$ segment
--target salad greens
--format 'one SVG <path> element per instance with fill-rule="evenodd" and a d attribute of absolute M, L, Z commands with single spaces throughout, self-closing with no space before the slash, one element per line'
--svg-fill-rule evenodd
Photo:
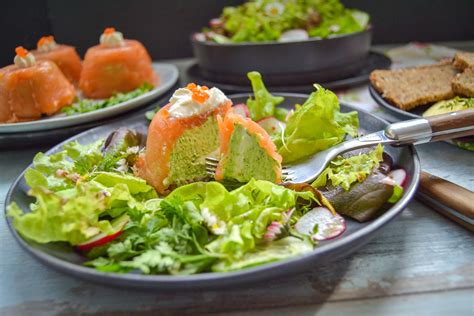
<path fill-rule="evenodd" d="M 319 85 L 315 85 L 316 91 L 312 93 L 303 105 L 297 105 L 295 112 L 287 119 L 286 127 L 280 138 L 275 139 L 275 143 L 285 163 L 293 162 L 307 157 L 315 153 L 331 147 L 343 141 L 346 135 L 357 136 L 359 124 L 358 119 L 357 112 L 341 113 L 338 98 L 332 91 L 323 88 Z"/>
<path fill-rule="evenodd" d="M 136 89 L 129 92 L 123 93 L 116 93 L 111 97 L 107 99 L 103 100 L 81 99 L 77 99 L 74 103 L 69 106 L 63 108 L 61 111 L 67 115 L 72 115 L 90 112 L 100 109 L 106 108 L 128 101 L 148 92 L 152 90 L 154 86 L 148 83 L 145 83 Z"/>
<path fill-rule="evenodd" d="M 225 7 L 220 17 L 210 22 L 210 27 L 203 30 L 208 39 L 219 43 L 234 42 L 251 42 L 274 41 L 279 40 L 284 32 L 296 29 L 301 29 L 306 31 L 309 37 L 326 38 L 333 35 L 346 34 L 363 31 L 369 25 L 369 14 L 358 10 L 345 8 L 339 0 L 254 0 L 235 7 Z"/>
<path fill-rule="evenodd" d="M 324 187 L 329 183 L 334 187 L 341 186 L 345 191 L 349 190 L 352 184 L 356 182 L 361 182 L 365 180 L 368 175 L 372 173 L 373 169 L 378 167 L 380 162 L 383 160 L 383 153 L 384 149 L 382 145 L 378 144 L 370 153 L 356 155 L 346 158 L 339 156 L 335 159 L 331 161 L 330 165 L 324 170 L 312 184 L 315 188 Z"/>
<path fill-rule="evenodd" d="M 273 96 L 266 88 L 263 82 L 260 72 L 253 71 L 246 74 L 251 82 L 254 97 L 250 97 L 247 101 L 247 106 L 249 110 L 250 116 L 252 120 L 257 121 L 270 116 L 274 116 L 278 119 L 283 121 L 285 118 L 288 112 L 285 108 L 276 108 L 277 105 L 281 104 L 284 100 L 284 98 L 280 96 Z"/>
<path fill-rule="evenodd" d="M 319 200 L 311 191 L 299 192 L 265 181 L 253 180 L 231 192 L 218 182 L 199 182 L 180 187 L 164 198 L 159 198 L 154 189 L 142 179 L 134 176 L 130 168 L 123 169 L 123 165 L 128 164 L 127 159 L 119 161 L 115 158 L 136 156 L 138 152 L 130 141 L 116 142 L 112 145 L 109 137 L 108 141 L 100 140 L 87 145 L 82 145 L 76 142 L 65 144 L 63 150 L 48 156 L 40 153 L 34 159 L 33 168 L 28 169 L 25 176 L 30 195 L 37 200 L 31 206 L 31 212 L 25 214 L 15 202 L 8 206 L 8 214 L 12 219 L 14 227 L 26 238 L 42 243 L 53 242 L 67 242 L 73 245 L 81 245 L 101 233 L 108 235 L 118 232 L 113 222 L 126 214 L 128 221 L 121 235 L 114 240 L 85 253 L 90 259 L 88 265 L 103 271 L 126 272 L 137 269 L 145 273 L 161 273 L 182 274 L 195 273 L 206 270 L 227 271 L 281 259 L 312 250 L 314 245 L 309 239 L 296 233 L 291 238 L 291 229 L 283 229 L 284 233 L 268 239 L 266 235 L 269 225 L 285 226 L 293 214 L 293 220 L 303 214 L 314 204 L 319 205 Z M 119 133 L 126 140 L 129 134 Z M 116 164 L 104 163 L 105 159 Z"/>

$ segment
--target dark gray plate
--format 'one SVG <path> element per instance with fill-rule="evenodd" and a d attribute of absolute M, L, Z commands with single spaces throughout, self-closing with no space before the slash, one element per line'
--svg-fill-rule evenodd
<path fill-rule="evenodd" d="M 345 77 L 338 76 L 336 80 L 334 75 L 338 72 L 338 68 L 328 69 L 320 71 L 316 74 L 310 73 L 306 73 L 275 75 L 265 75 L 264 80 L 267 87 L 274 92 L 291 92 L 308 93 L 314 90 L 313 83 L 319 83 L 324 87 L 331 90 L 344 89 L 367 83 L 371 72 L 376 69 L 389 69 L 392 63 L 389 57 L 376 52 L 370 52 L 367 57 L 361 60 L 363 67 Z M 232 75 L 206 71 L 197 64 L 194 64 L 187 69 L 187 74 L 191 81 L 204 85 L 211 86 L 217 86 L 225 92 L 250 92 L 252 91 L 246 74 Z"/>
<path fill-rule="evenodd" d="M 321 243 L 314 251 L 306 255 L 236 272 L 222 273 L 205 273 L 187 276 L 181 276 L 103 273 L 81 265 L 84 259 L 69 246 L 59 243 L 41 245 L 24 239 L 14 230 L 9 219 L 7 220 L 10 231 L 22 247 L 34 257 L 47 265 L 71 275 L 96 282 L 112 285 L 139 288 L 150 288 L 162 290 L 228 287 L 299 272 L 315 265 L 321 265 L 342 257 L 356 250 L 374 237 L 376 232 L 397 216 L 406 206 L 413 197 L 419 181 L 420 166 L 419 159 L 413 146 L 409 147 L 397 148 L 390 147 L 386 148 L 396 165 L 404 168 L 409 176 L 404 196 L 381 216 L 369 222 L 363 223 L 347 220 L 347 231 L 338 238 Z M 77 140 L 83 143 L 88 143 L 106 136 L 113 130 L 122 126 L 133 128 L 146 129 L 147 121 L 142 118 L 132 118 L 91 129 L 65 141 Z M 31 199 L 24 193 L 27 189 L 23 177 L 24 171 L 12 185 L 6 197 L 5 206 L 14 201 L 27 213 Z M 366 133 L 381 130 L 386 126 L 386 122 L 366 112 L 359 111 L 361 131 Z M 297 103 L 303 103 L 308 95 L 294 94 L 280 94 L 286 97 L 284 106 L 291 108 Z M 230 96 L 235 104 L 247 101 L 248 93 Z M 60 151 L 64 142 L 50 149 L 49 154 Z M 350 106 L 341 104 L 342 112 L 355 110 Z"/>
<path fill-rule="evenodd" d="M 429 105 L 421 106 L 409 111 L 402 110 L 383 98 L 381 94 L 371 85 L 369 85 L 369 90 L 370 94 L 374 100 L 374 101 L 400 120 L 407 120 L 422 117 L 423 112 L 429 108 Z"/>
<path fill-rule="evenodd" d="M 305 40 L 290 42 L 271 42 L 219 43 L 198 40 L 194 34 L 191 39 L 194 54 L 200 67 L 208 71 L 225 74 L 245 74 L 249 71 L 255 70 L 260 72 L 264 75 L 270 75 L 312 72 L 317 72 L 325 69 L 340 68 L 340 78 L 346 77 L 353 71 L 352 66 L 367 56 L 370 49 L 372 34 L 372 29 L 370 25 L 365 31 L 335 36 L 331 38 L 322 39 L 312 38 Z"/>

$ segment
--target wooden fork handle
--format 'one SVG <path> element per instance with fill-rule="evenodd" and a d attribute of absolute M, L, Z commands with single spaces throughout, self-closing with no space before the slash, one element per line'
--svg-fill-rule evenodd
<path fill-rule="evenodd" d="M 428 117 L 426 118 L 430 125 L 434 135 L 430 141 L 437 141 L 450 139 L 474 135 L 474 108 L 460 111 L 453 112 L 445 114 Z"/>

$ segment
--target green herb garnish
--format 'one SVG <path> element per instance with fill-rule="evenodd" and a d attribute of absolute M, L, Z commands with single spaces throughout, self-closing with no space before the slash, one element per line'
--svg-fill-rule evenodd
<path fill-rule="evenodd" d="M 83 99 L 79 99 L 69 106 L 63 108 L 62 112 L 69 116 L 72 115 L 86 113 L 101 109 L 107 108 L 130 100 L 135 98 L 152 90 L 154 86 L 148 83 L 145 83 L 136 89 L 126 93 L 117 93 L 108 99 L 102 100 Z"/>

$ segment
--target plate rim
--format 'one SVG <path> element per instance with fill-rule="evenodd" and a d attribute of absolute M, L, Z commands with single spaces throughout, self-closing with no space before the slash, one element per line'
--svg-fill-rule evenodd
<path fill-rule="evenodd" d="M 366 75 L 358 74 L 350 77 L 324 82 L 320 83 L 323 87 L 328 87 L 335 90 L 340 89 L 345 89 L 361 85 L 365 83 L 370 83 L 370 73 L 364 74 Z M 232 91 L 232 93 L 241 93 L 235 91 L 245 91 L 246 87 L 251 91 L 248 85 L 247 86 L 229 83 L 222 83 L 211 81 L 205 78 L 199 78 L 195 75 L 190 75 L 190 73 L 195 72 L 199 65 L 196 60 L 186 68 L 186 73 L 190 78 L 202 80 L 202 82 L 218 86 L 227 91 Z M 310 90 L 312 86 L 311 82 L 306 84 L 288 85 L 266 85 L 270 90 L 275 89 L 281 93 L 287 93 L 282 90 L 287 89 L 302 90 Z M 389 63 L 387 70 L 393 64 L 393 60 L 388 56 L 385 53 L 372 50 L 370 50 L 367 56 L 375 55 L 378 57 L 384 57 Z M 292 93 L 298 93 L 297 91 Z"/>
<path fill-rule="evenodd" d="M 248 42 L 239 42 L 219 43 L 211 41 L 200 41 L 196 39 L 196 35 L 202 33 L 197 31 L 192 33 L 190 37 L 192 43 L 202 44 L 203 46 L 218 47 L 234 48 L 241 47 L 248 47 L 271 46 L 281 46 L 287 44 L 298 44 L 315 42 L 324 44 L 332 40 L 336 40 L 345 38 L 354 37 L 360 36 L 360 35 L 373 32 L 373 27 L 372 23 L 369 23 L 366 28 L 360 31 L 351 33 L 343 34 L 337 34 L 330 37 L 324 38 L 310 37 L 307 39 L 295 41 L 283 42 L 276 41 Z"/>
<path fill-rule="evenodd" d="M 171 63 L 153 62 L 152 64 L 155 71 L 161 67 L 168 68 L 171 74 L 170 80 L 160 84 L 153 89 L 137 97 L 132 99 L 107 108 L 99 109 L 94 111 L 68 116 L 55 117 L 24 122 L 12 123 L 0 123 L 0 134 L 8 134 L 23 133 L 59 129 L 91 122 L 102 119 L 105 119 L 137 108 L 149 102 L 158 98 L 168 92 L 179 79 L 179 71 L 176 65 Z M 51 121 L 54 126 L 52 127 L 49 126 Z"/>
<path fill-rule="evenodd" d="M 34 248 L 27 243 L 13 227 L 11 219 L 7 215 L 7 206 L 12 201 L 13 190 L 18 186 L 30 164 L 21 172 L 11 185 L 6 196 L 4 206 L 4 216 L 8 227 L 14 238 L 26 252 L 46 265 L 70 275 L 108 285 L 127 282 L 127 287 L 136 288 L 153 288 L 157 290 L 171 288 L 189 289 L 194 288 L 213 288 L 229 286 L 228 284 L 249 283 L 253 281 L 245 278 L 260 274 L 260 279 L 277 274 L 285 275 L 284 268 L 304 264 L 322 255 L 327 255 L 331 261 L 331 254 L 336 253 L 338 249 L 344 249 L 345 246 L 359 242 L 360 247 L 378 231 L 400 214 L 414 197 L 419 184 L 421 168 L 419 157 L 414 145 L 406 146 L 410 152 L 414 170 L 410 183 L 401 199 L 384 213 L 363 227 L 344 238 L 336 240 L 330 244 L 318 247 L 309 253 L 241 270 L 229 272 L 209 272 L 191 275 L 149 275 L 128 273 L 124 274 L 102 272 L 95 269 L 60 259 Z M 104 126 L 104 125 L 85 131 L 67 139 L 49 149 L 46 154 L 60 147 L 65 143 L 86 133 Z M 344 102 L 339 102 L 346 107 L 368 115 L 388 125 L 387 121 L 369 112 L 358 109 Z M 292 93 L 274 93 L 290 97 L 308 97 L 308 94 Z M 248 97 L 247 93 L 228 95 L 230 99 L 240 97 Z M 216 281 L 222 284 L 216 285 Z"/>

